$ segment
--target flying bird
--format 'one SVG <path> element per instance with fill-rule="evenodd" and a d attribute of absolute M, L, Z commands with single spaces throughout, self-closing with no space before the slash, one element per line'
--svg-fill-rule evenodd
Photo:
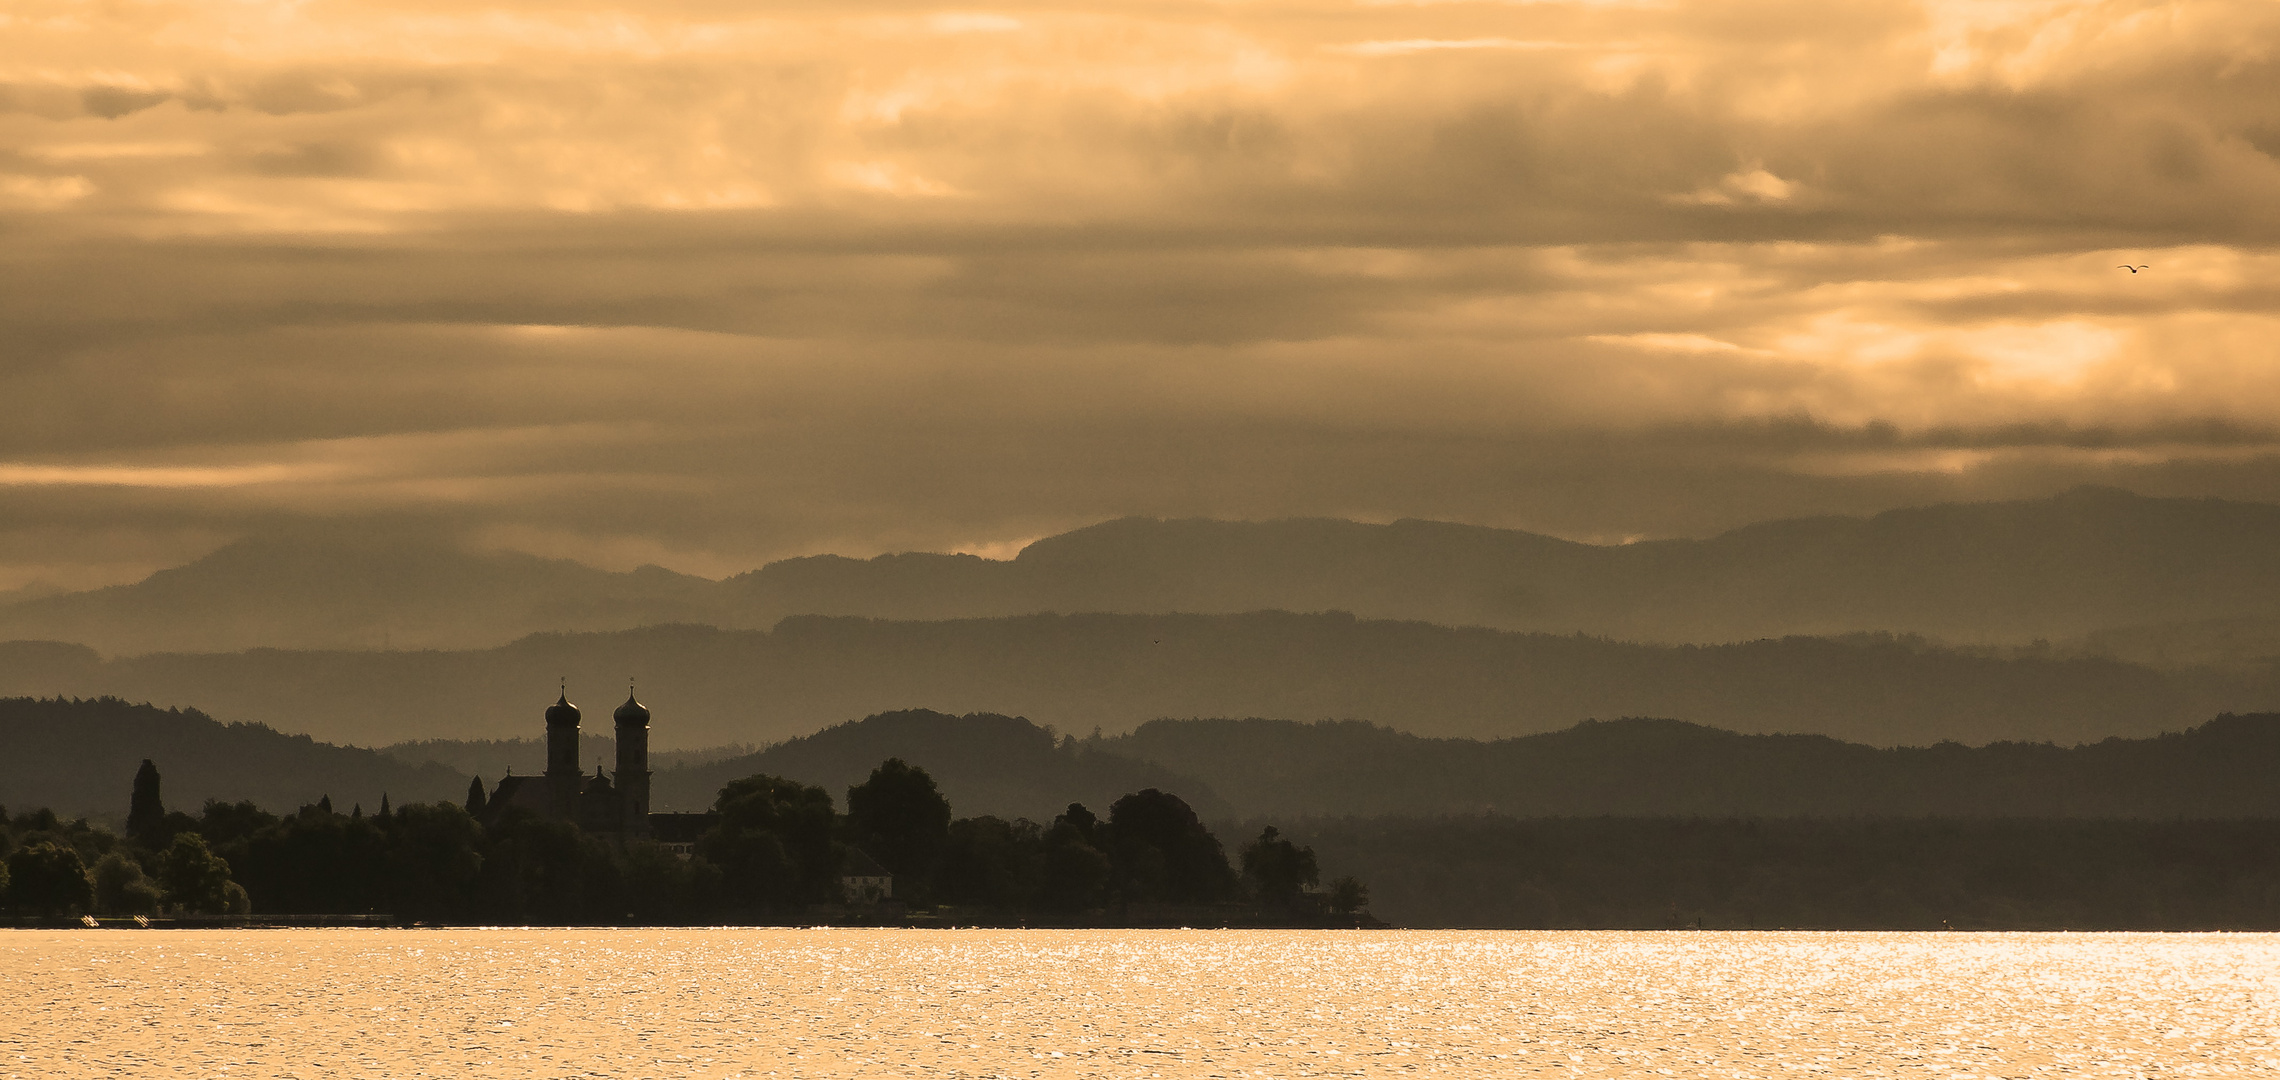
<path fill-rule="evenodd" d="M 2130 265 L 2124 264 L 2117 267 L 2130 271 L 2133 275 L 2144 269 L 2150 269 L 2150 264 Z"/>

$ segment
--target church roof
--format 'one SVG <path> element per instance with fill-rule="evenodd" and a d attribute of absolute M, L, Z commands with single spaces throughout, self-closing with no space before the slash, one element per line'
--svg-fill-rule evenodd
<path fill-rule="evenodd" d="M 554 705 L 548 707 L 545 713 L 545 720 L 549 726 L 577 724 L 581 717 L 580 710 L 573 704 L 567 701 L 565 690 Z"/>
<path fill-rule="evenodd" d="M 615 721 L 620 724 L 638 723 L 647 724 L 650 719 L 650 711 L 638 702 L 630 689 L 627 701 L 617 708 L 614 714 Z"/>

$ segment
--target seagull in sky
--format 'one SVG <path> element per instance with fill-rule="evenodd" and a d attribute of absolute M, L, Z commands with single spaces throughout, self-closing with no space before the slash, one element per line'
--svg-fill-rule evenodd
<path fill-rule="evenodd" d="M 2117 267 L 2130 271 L 2133 275 L 2144 269 L 2150 269 L 2150 264 L 2141 264 L 2133 266 L 2128 264 L 2124 264 Z"/>

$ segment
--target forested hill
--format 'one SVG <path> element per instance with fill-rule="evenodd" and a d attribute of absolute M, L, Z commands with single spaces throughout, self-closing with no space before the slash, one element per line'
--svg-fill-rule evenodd
<path fill-rule="evenodd" d="M 2218 717 L 2185 732 L 2068 747 L 2025 743 L 1879 748 L 1808 735 L 1746 735 L 1668 720 L 1589 721 L 1564 731 L 1488 742 L 1423 738 L 1361 723 L 1302 723 L 1262 720 L 1169 720 L 1150 723 L 1127 736 L 1093 742 L 1098 749 L 1151 762 L 1209 785 L 1243 816 L 1408 816 L 1491 813 L 1504 816 L 1918 816 L 2074 818 L 2280 818 L 2280 714 Z"/>
<path fill-rule="evenodd" d="M 1022 719 L 995 714 L 949 715 L 928 710 L 904 710 L 843 724 L 745 756 L 657 772 L 653 798 L 681 809 L 702 808 L 727 782 L 756 773 L 784 776 L 838 794 L 863 781 L 882 760 L 895 756 L 927 770 L 960 813 L 1047 821 L 1073 801 L 1101 809 L 1123 795 L 1148 788 L 1174 791 L 1206 818 L 1225 819 L 1232 808 L 1200 780 L 1118 754 L 1103 752 Z"/>
<path fill-rule="evenodd" d="M 1147 724 L 1127 737 L 1071 738 L 1016 716 L 904 710 L 832 727 L 746 756 L 655 770 L 658 809 L 702 809 L 728 781 L 756 773 L 780 775 L 841 795 L 885 758 L 898 757 L 928 770 L 962 812 L 1047 820 L 1073 800 L 1097 807 L 1144 787 L 1173 791 L 1214 820 L 1468 816 L 1553 816 L 2197 818 L 2280 818 L 2280 715 L 2223 716 L 2181 733 L 2068 747 L 2027 743 L 1882 749 L 1813 736 L 1751 736 L 1659 719 L 1592 722 L 1549 734 L 1490 741 L 1422 738 L 1364 724 L 1171 719 Z M 136 766 L 146 757 L 159 764 L 168 807 L 194 811 L 209 797 L 286 811 L 329 794 L 337 808 L 376 810 L 382 791 L 403 802 L 464 799 L 468 777 L 438 765 L 415 766 L 382 753 L 286 736 L 257 725 L 219 723 L 198 712 L 103 700 L 3 700 L 0 707 L 0 803 L 18 811 L 44 805 L 66 814 L 123 814 Z"/>
<path fill-rule="evenodd" d="M 1025 716 L 1068 732 L 1127 731 L 1150 718 L 1196 716 L 1360 719 L 1424 735 L 1498 738 L 1558 730 L 1590 717 L 1665 716 L 1745 732 L 1808 732 L 1882 745 L 2015 739 L 2069 743 L 2179 729 L 2219 713 L 2280 709 L 2280 689 L 2269 672 L 2177 673 L 2105 660 L 1982 655 L 1888 637 L 1772 640 L 1720 646 L 1643 646 L 1599 639 L 1271 612 L 1239 615 L 1047 615 L 921 623 L 814 617 L 788 620 L 771 632 L 665 627 L 610 633 L 535 636 L 501 648 L 466 652 L 300 652 L 264 649 L 232 654 L 163 654 L 105 660 L 83 650 L 35 644 L 0 645 L 0 693 L 197 703 L 215 714 L 366 746 L 429 738 L 521 738 L 543 735 L 542 712 L 567 674 L 571 696 L 602 717 L 633 675 L 655 715 L 655 745 L 687 747 L 779 741 L 846 720 L 912 707 Z"/>
<path fill-rule="evenodd" d="M 2103 641 L 2090 635 L 2120 627 L 2137 655 L 2162 655 L 2210 634 L 2202 627 L 2246 628 L 2270 657 L 2280 630 L 2280 505 L 2219 500 L 2150 498 L 2090 487 L 2047 499 L 1909 507 L 1867 517 L 1828 517 L 1760 523 L 1713 537 L 1599 546 L 1509 529 L 1411 519 L 1379 525 L 1317 518 L 1262 521 L 1119 519 L 1040 539 L 1009 560 L 911 552 L 863 559 L 824 555 L 787 559 L 717 582 L 649 567 L 621 574 L 527 555 L 466 550 L 419 530 L 311 531 L 246 538 L 137 583 L 0 604 L 0 637 L 78 642 L 112 655 L 165 651 L 221 652 L 260 646 L 297 649 L 484 648 L 537 632 L 611 630 L 678 621 L 756 630 L 800 614 L 942 621 L 1056 612 L 1350 611 L 1364 617 L 1645 641 L 1706 643 L 1863 631 L 1919 634 L 1954 642 Z"/>
<path fill-rule="evenodd" d="M 328 796 L 343 813 L 358 805 L 375 812 L 384 793 L 398 803 L 465 798 L 468 777 L 438 765 L 412 765 L 375 751 L 315 741 L 305 735 L 287 735 L 256 723 L 221 723 L 194 709 L 161 708 L 106 698 L 85 700 L 0 698 L 0 804 L 19 810 L 45 806 L 68 816 L 125 816 L 135 774 L 143 758 L 153 759 L 162 773 L 162 798 L 169 809 L 196 813 L 207 799 L 250 800 L 266 809 L 288 811 Z"/>

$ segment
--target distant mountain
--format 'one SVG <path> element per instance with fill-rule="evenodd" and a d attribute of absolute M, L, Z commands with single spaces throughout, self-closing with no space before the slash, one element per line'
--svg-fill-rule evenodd
<path fill-rule="evenodd" d="M 1592 721 L 1561 731 L 1504 740 L 1427 739 L 1361 723 L 1299 723 L 1260 720 L 1156 721 L 1126 736 L 1087 744 L 1198 778 L 1223 796 L 1241 817 L 1361 817 L 1495 814 L 1519 818 L 1561 816 L 1839 816 L 2196 819 L 2280 818 L 2280 714 L 2219 717 L 2189 730 L 2145 739 L 2113 739 L 2072 747 L 2019 743 L 1878 748 L 1814 735 L 1748 735 L 1669 720 Z"/>
<path fill-rule="evenodd" d="M 2280 616 L 2280 505 L 2142 496 L 2089 487 L 2048 499 L 1921 507 L 1860 518 L 1801 519 L 1750 526 L 1714 538 L 1597 546 L 1516 531 L 1424 521 L 1371 525 L 1317 518 L 1262 522 L 1120 519 L 1037 541 L 1009 561 L 934 554 L 791 558 L 718 583 L 650 567 L 623 574 L 514 553 L 472 553 L 426 535 L 307 531 L 248 539 L 134 585 L 0 603 L 0 637 L 81 642 L 109 654 L 273 648 L 485 648 L 535 632 L 623 629 L 678 621 L 756 630 L 805 613 L 924 621 L 1053 612 L 1212 613 L 1340 610 L 1375 617 L 1679 644 L 1886 630 L 1969 644 L 2079 639 L 2111 627 Z"/>
<path fill-rule="evenodd" d="M 1230 805 L 1199 780 L 1123 756 L 1091 750 L 1025 719 L 982 713 L 954 716 L 927 710 L 908 710 L 877 715 L 789 740 L 752 755 L 656 772 L 653 799 L 687 809 L 708 805 L 727 782 L 760 772 L 824 787 L 844 807 L 846 788 L 862 782 L 886 758 L 897 757 L 927 770 L 959 816 L 994 815 L 1048 821 L 1072 802 L 1082 802 L 1103 816 L 1115 798 L 1150 787 L 1176 793 L 1205 817 L 1227 818 Z"/>
<path fill-rule="evenodd" d="M 924 623 L 802 616 L 763 632 L 680 626 L 594 634 L 536 635 L 497 649 L 385 653 L 260 650 L 226 654 L 161 654 L 105 660 L 85 648 L 35 643 L 0 644 L 0 692 L 198 702 L 220 715 L 370 746 L 419 739 L 537 738 L 541 713 L 566 674 L 574 698 L 638 675 L 659 747 L 771 742 L 841 721 L 922 705 L 953 712 L 1017 714 L 1068 732 L 1125 731 L 1155 718 L 1219 716 L 1365 720 L 1422 735 L 1500 738 L 1556 730 L 1593 717 L 1664 716 L 1746 732 L 1812 733 L 1883 745 L 2015 739 L 2075 742 L 2177 729 L 2219 712 L 2280 709 L 2280 680 L 2267 672 L 2170 672 L 2100 659 L 1984 654 L 1885 636 L 1783 639 L 1714 646 L 1647 646 L 1590 638 L 1272 612 L 1237 615 L 1043 615 Z M 614 691 L 587 698 L 591 729 L 606 733 Z"/>
<path fill-rule="evenodd" d="M 47 807 L 69 816 L 124 817 L 139 762 L 149 757 L 161 772 L 162 796 L 168 809 L 196 814 L 206 799 L 251 800 L 269 811 L 288 811 L 328 795 L 343 813 L 358 805 L 375 812 L 384 793 L 398 803 L 465 798 L 468 776 L 440 766 L 409 764 L 374 751 L 314 741 L 305 735 L 287 735 L 258 724 L 223 724 L 198 711 L 129 704 L 115 699 L 76 700 L 0 698 L 0 803 L 16 810 Z"/>
<path fill-rule="evenodd" d="M 79 642 L 115 655 L 165 651 L 220 651 L 279 646 L 337 649 L 491 646 L 539 630 L 603 629 L 717 617 L 715 583 L 651 567 L 615 574 L 571 562 L 508 552 L 474 553 L 443 542 L 400 534 L 361 536 L 334 530 L 302 530 L 292 534 L 243 539 L 182 567 L 164 570 L 134 585 L 42 596 L 0 607 L 0 636 Z"/>

